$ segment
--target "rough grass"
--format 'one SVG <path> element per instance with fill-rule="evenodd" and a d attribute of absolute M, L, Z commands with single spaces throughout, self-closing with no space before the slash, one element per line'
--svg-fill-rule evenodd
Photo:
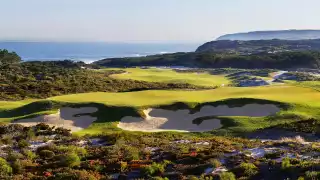
<path fill-rule="evenodd" d="M 127 69 L 123 69 L 128 73 L 116 74 L 112 75 L 111 77 L 119 79 L 128 79 L 144 81 L 153 82 L 179 83 L 186 83 L 194 85 L 201 86 L 211 87 L 220 86 L 223 84 L 226 86 L 230 84 L 231 82 L 223 75 L 212 75 L 207 72 L 203 72 L 199 73 L 198 72 L 190 73 L 179 73 L 173 70 L 169 69 L 159 69 L 153 68 L 147 69 L 133 68 L 129 68 Z"/>

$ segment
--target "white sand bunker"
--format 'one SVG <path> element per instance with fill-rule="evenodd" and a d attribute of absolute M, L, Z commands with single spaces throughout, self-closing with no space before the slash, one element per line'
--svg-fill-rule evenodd
<path fill-rule="evenodd" d="M 67 108 L 62 108 L 55 114 L 47 115 L 43 115 L 33 118 L 27 119 L 23 119 L 15 121 L 14 124 L 20 124 L 26 126 L 32 126 L 36 125 L 40 123 L 45 123 L 51 126 L 62 127 L 68 129 L 69 129 L 73 132 L 81 130 L 90 126 L 97 118 L 89 115 L 86 115 L 97 111 L 99 110 L 98 109 L 93 107 L 89 107 L 75 108 L 65 107 Z M 81 115 L 81 114 L 85 114 L 85 115 Z"/>
<path fill-rule="evenodd" d="M 133 117 L 129 116 L 122 118 L 118 125 L 119 128 L 130 131 L 158 132 L 159 131 L 171 131 L 194 132 L 199 132 L 210 131 L 214 129 L 218 129 L 222 127 L 221 123 L 219 119 L 205 119 L 202 123 L 198 125 L 193 123 L 193 119 L 194 120 L 201 117 L 216 116 L 238 116 L 261 117 L 265 116 L 274 115 L 281 110 L 276 105 L 270 104 L 260 105 L 262 104 L 249 104 L 244 106 L 231 108 L 226 105 L 217 106 L 217 107 L 207 105 L 202 107 L 199 112 L 194 114 L 190 114 L 190 110 L 180 110 L 176 111 L 159 109 L 148 109 L 143 111 L 146 118 Z"/>

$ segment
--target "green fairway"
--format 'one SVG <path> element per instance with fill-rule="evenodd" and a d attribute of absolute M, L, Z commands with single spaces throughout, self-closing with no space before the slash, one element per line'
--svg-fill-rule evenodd
<path fill-rule="evenodd" d="M 233 87 L 219 88 L 214 90 L 194 91 L 160 90 L 140 91 L 136 92 L 114 93 L 105 93 L 101 92 L 97 93 L 88 93 L 60 96 L 49 98 L 50 100 L 73 103 L 81 103 L 94 102 L 108 105 L 127 106 L 132 106 L 136 107 L 143 106 L 147 106 L 163 104 L 169 104 L 175 102 L 210 102 L 224 99 L 237 98 L 253 98 L 270 100 L 288 103 L 308 104 L 314 106 L 320 106 L 320 93 L 314 90 L 307 88 L 291 86 L 267 86 L 244 88 Z"/>
<path fill-rule="evenodd" d="M 161 69 L 153 68 L 147 69 L 133 68 L 130 68 L 126 69 L 122 69 L 120 70 L 124 70 L 128 73 L 119 74 L 115 74 L 110 77 L 112 77 L 120 79 L 130 79 L 143 81 L 154 82 L 178 83 L 188 83 L 193 85 L 204 86 L 208 87 L 221 86 L 223 83 L 226 87 L 226 85 L 230 84 L 230 82 L 225 76 L 221 75 L 211 75 L 207 73 L 179 73 L 173 70 L 169 69 Z"/>
<path fill-rule="evenodd" d="M 297 86 L 303 87 L 310 88 L 320 91 L 320 81 L 310 81 L 296 82 L 292 81 L 290 82 Z"/>
<path fill-rule="evenodd" d="M 46 100 L 50 102 L 55 102 L 52 110 L 38 108 L 39 104 L 46 104 L 46 101 L 40 100 L 30 100 L 11 102 L 0 102 L 0 121 L 7 122 L 18 118 L 40 114 L 46 114 L 53 111 L 62 106 L 94 106 L 99 108 L 99 112 L 92 114 L 99 119 L 88 128 L 76 133 L 79 134 L 97 134 L 112 130 L 113 131 L 119 131 L 115 124 L 125 116 L 139 116 L 139 111 L 143 108 L 155 106 L 168 105 L 178 102 L 182 102 L 191 107 L 199 104 L 209 102 L 214 102 L 229 99 L 240 99 L 244 98 L 261 99 L 284 103 L 290 105 L 289 109 L 280 112 L 274 117 L 262 117 L 258 118 L 250 117 L 221 117 L 224 128 L 214 131 L 218 133 L 230 132 L 235 133 L 241 133 L 254 131 L 255 129 L 268 127 L 282 123 L 300 120 L 305 120 L 309 118 L 320 119 L 320 93 L 314 89 L 296 86 L 286 85 L 278 86 L 268 86 L 244 88 L 230 87 L 220 88 L 212 90 L 196 91 L 160 90 L 141 91 L 135 92 L 111 93 L 105 92 L 77 94 L 53 97 Z"/>

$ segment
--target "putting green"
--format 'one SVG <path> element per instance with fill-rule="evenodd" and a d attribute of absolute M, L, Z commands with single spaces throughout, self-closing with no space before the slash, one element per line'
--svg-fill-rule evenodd
<path fill-rule="evenodd" d="M 152 68 L 148 69 L 134 68 L 130 68 L 126 69 L 117 69 L 120 70 L 124 70 L 128 73 L 119 74 L 115 74 L 111 76 L 111 77 L 119 79 L 130 79 L 143 81 L 154 82 L 178 83 L 187 83 L 200 86 L 212 87 L 216 86 L 220 86 L 223 84 L 226 86 L 230 84 L 231 82 L 225 76 L 221 75 L 211 75 L 207 73 L 179 73 L 173 70 L 169 69 L 162 69 Z"/>

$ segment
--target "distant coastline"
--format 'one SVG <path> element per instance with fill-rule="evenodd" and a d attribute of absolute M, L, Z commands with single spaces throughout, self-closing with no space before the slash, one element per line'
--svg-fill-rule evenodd
<path fill-rule="evenodd" d="M 106 58 L 134 57 L 141 57 L 149 55 L 170 53 L 177 52 L 189 52 L 195 50 L 199 44 L 193 43 L 184 43 L 186 44 L 178 43 L 114 43 L 92 42 L 27 42 L 9 41 L 1 42 L 0 40 L 0 49 L 6 49 L 10 51 L 14 51 L 20 55 L 24 61 L 36 61 L 65 60 L 65 59 L 77 61 L 83 61 L 88 63 Z"/>

